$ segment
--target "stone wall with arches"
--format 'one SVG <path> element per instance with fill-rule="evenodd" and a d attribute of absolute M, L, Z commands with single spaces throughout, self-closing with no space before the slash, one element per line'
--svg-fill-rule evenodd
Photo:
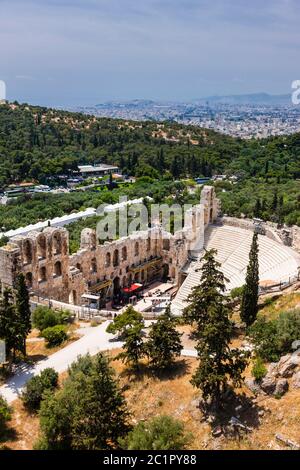
<path fill-rule="evenodd" d="M 156 279 L 170 279 L 178 285 L 181 271 L 195 250 L 195 245 L 202 250 L 205 227 L 217 218 L 219 206 L 213 187 L 203 187 L 200 204 L 190 209 L 183 228 L 173 234 L 162 230 L 159 226 L 143 231 L 136 232 L 124 238 L 99 244 L 97 240 L 96 230 L 87 228 L 82 231 L 80 249 L 74 255 L 69 255 L 69 240 L 68 231 L 64 228 L 48 227 L 41 232 L 31 232 L 24 236 L 14 236 L 6 246 L 0 248 L 0 279 L 2 287 L 13 286 L 15 278 L 18 272 L 24 272 L 28 287 L 34 294 L 80 305 L 82 295 L 94 291 L 100 285 L 105 285 L 105 297 L 110 300 L 120 288 L 129 287 L 134 281 L 146 285 Z"/>
<path fill-rule="evenodd" d="M 17 260 L 17 268 L 11 277 L 9 282 L 5 282 L 5 277 L 0 260 L 0 276 L 3 286 L 8 286 L 13 285 L 17 272 L 23 272 L 30 291 L 61 300 L 67 300 L 66 290 L 68 289 L 69 269 L 69 252 L 68 231 L 63 228 L 48 227 L 41 232 L 31 232 L 26 235 L 16 236 L 11 239 L 8 246 L 2 247 L 0 257 L 1 258 L 5 256 L 9 264 L 13 265 L 12 252 Z"/>

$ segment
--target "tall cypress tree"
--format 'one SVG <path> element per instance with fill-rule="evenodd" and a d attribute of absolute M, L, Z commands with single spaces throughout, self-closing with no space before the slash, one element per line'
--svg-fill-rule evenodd
<path fill-rule="evenodd" d="M 29 299 L 29 293 L 27 288 L 25 279 L 24 275 L 21 273 L 17 276 L 15 288 L 16 296 L 16 307 L 17 319 L 19 334 L 20 344 L 19 348 L 24 355 L 26 355 L 26 339 L 31 330 L 31 313 Z"/>
<path fill-rule="evenodd" d="M 9 289 L 5 289 L 2 297 L 0 301 L 0 338 L 5 341 L 6 351 L 6 355 L 11 368 L 12 363 L 15 355 L 15 350 L 18 349 L 19 341 L 19 333 L 17 317 L 16 310 L 14 303 L 13 292 Z"/>
<path fill-rule="evenodd" d="M 250 252 L 249 257 L 249 263 L 247 268 L 246 283 L 244 288 L 242 300 L 241 305 L 241 311 L 240 316 L 242 321 L 248 326 L 252 325 L 256 319 L 258 311 L 258 302 L 259 280 L 259 270 L 258 251 L 259 253 L 258 244 L 258 234 L 254 233 Z"/>
<path fill-rule="evenodd" d="M 222 294 L 225 290 L 224 275 L 219 269 L 220 265 L 215 259 L 216 250 L 209 250 L 202 259 L 203 264 L 200 285 L 193 288 L 192 294 L 187 299 L 190 303 L 183 313 L 184 318 L 189 324 L 196 325 L 195 336 L 197 340 L 197 349 L 199 361 L 199 365 L 192 379 L 191 383 L 202 391 L 204 401 L 211 399 L 212 404 L 218 409 L 222 403 L 224 393 L 230 385 L 235 386 L 240 386 L 242 382 L 242 374 L 247 364 L 247 356 L 236 349 L 230 349 L 230 343 L 233 332 L 233 325 L 229 318 L 230 311 L 227 298 Z"/>
<path fill-rule="evenodd" d="M 157 322 L 152 324 L 149 334 L 149 339 L 147 343 L 147 350 L 150 360 L 151 365 L 158 369 L 165 369 L 171 365 L 176 357 L 180 356 L 183 347 L 181 343 L 181 334 L 176 329 L 176 319 L 171 315 L 170 305 L 169 305 L 163 315 L 158 318 Z"/>

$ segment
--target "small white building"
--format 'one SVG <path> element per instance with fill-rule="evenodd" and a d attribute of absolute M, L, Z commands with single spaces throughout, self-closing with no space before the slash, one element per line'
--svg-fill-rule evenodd
<path fill-rule="evenodd" d="M 94 166 L 92 165 L 82 165 L 78 166 L 78 168 L 80 175 L 84 178 L 98 176 L 102 176 L 106 175 L 110 173 L 117 173 L 119 172 L 119 168 L 117 166 L 104 164 L 99 164 Z"/>

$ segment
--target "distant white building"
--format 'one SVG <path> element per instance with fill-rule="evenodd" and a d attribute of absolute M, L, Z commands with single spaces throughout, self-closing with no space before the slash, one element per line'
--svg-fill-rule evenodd
<path fill-rule="evenodd" d="M 80 173 L 82 177 L 104 176 L 110 173 L 118 173 L 120 169 L 116 166 L 104 164 L 99 164 L 94 166 L 92 165 L 82 165 L 78 166 L 79 173 Z"/>

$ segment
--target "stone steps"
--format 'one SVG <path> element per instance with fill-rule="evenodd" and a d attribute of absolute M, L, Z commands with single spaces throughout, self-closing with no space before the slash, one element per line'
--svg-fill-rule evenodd
<path fill-rule="evenodd" d="M 204 240 L 204 246 L 206 250 L 213 249 L 217 250 L 216 259 L 220 262 L 222 271 L 226 279 L 226 287 L 228 291 L 236 287 L 240 287 L 244 283 L 249 259 L 249 254 L 253 236 L 253 232 L 248 230 L 229 226 L 224 226 L 210 225 L 206 230 Z M 300 256 L 295 252 L 289 248 L 263 235 L 258 235 L 259 255 L 259 265 L 260 281 L 267 280 L 275 283 L 286 282 L 297 274 L 300 263 Z M 191 292 L 193 287 L 200 283 L 201 273 L 201 261 L 190 264 L 189 273 L 179 290 L 172 304 L 172 310 L 179 315 L 186 304 L 186 299 Z"/>

